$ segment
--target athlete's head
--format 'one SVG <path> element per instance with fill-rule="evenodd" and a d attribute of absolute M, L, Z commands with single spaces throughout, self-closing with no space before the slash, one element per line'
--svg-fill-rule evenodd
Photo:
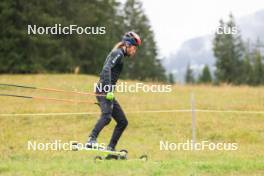
<path fill-rule="evenodd" d="M 123 37 L 121 42 L 117 43 L 113 49 L 119 48 L 123 48 L 126 53 L 126 55 L 131 56 L 131 57 L 134 56 L 137 50 L 137 46 L 141 45 L 141 40 L 139 36 L 139 35 L 134 32 L 130 31 L 131 32 L 127 32 Z"/>
<path fill-rule="evenodd" d="M 134 32 L 130 31 L 131 32 L 128 32 L 123 36 L 122 41 L 125 45 L 126 49 L 126 54 L 130 56 L 134 56 L 136 52 L 137 48 L 137 46 L 141 45 L 141 40 L 139 36 L 139 35 Z"/>
<path fill-rule="evenodd" d="M 128 32 L 123 36 L 122 41 L 130 45 L 137 46 L 141 45 L 141 40 L 139 36 L 139 35 L 134 32 L 130 31 L 131 32 Z"/>

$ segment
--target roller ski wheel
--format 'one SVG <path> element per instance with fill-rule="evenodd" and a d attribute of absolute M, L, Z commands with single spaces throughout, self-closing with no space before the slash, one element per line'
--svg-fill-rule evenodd
<path fill-rule="evenodd" d="M 94 159 L 95 164 L 96 162 L 104 160 L 103 159 L 103 157 L 101 156 L 95 156 Z"/>
<path fill-rule="evenodd" d="M 138 158 L 143 161 L 148 161 L 148 156 L 147 155 L 143 155 Z"/>

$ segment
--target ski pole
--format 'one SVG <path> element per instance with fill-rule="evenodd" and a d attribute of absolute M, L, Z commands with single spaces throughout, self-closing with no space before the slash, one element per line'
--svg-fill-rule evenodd
<path fill-rule="evenodd" d="M 47 97 L 33 96 L 25 96 L 21 95 L 7 94 L 0 94 L 0 96 L 12 97 L 19 98 L 32 99 L 39 100 L 43 100 L 58 101 L 72 103 L 79 103 L 94 104 L 98 104 L 90 101 L 82 101 L 67 99 L 63 99 L 51 98 Z"/>
<path fill-rule="evenodd" d="M 105 96 L 107 95 L 93 93 L 89 93 L 76 91 L 71 91 L 59 89 L 49 88 L 45 88 L 30 86 L 19 85 L 13 84 L 6 84 L 0 83 L 0 86 L 16 87 L 20 88 L 29 89 L 41 90 L 46 91 L 60 92 L 69 93 L 83 95 L 101 96 Z"/>

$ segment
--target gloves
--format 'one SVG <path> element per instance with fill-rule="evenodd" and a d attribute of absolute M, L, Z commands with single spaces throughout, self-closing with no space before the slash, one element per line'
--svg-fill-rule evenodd
<path fill-rule="evenodd" d="M 114 98 L 114 93 L 112 92 L 108 92 L 106 95 L 106 99 L 112 101 Z"/>

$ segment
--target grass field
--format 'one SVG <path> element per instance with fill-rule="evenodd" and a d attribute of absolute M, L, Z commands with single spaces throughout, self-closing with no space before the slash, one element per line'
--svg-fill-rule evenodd
<path fill-rule="evenodd" d="M 75 152 L 71 151 L 34 151 L 26 149 L 28 140 L 40 142 L 52 142 L 57 139 L 66 142 L 73 140 L 85 142 L 90 131 L 97 119 L 98 115 L 32 116 L 0 116 L 0 175 L 11 176 L 51 175 L 56 176 L 112 175 L 117 176 L 141 175 L 206 176 L 264 176 L 264 114 L 253 114 L 225 112 L 196 112 L 197 124 L 197 142 L 205 140 L 216 143 L 221 142 L 238 143 L 238 150 L 234 151 L 160 151 L 160 140 L 176 143 L 186 141 L 192 138 L 191 127 L 191 112 L 182 112 L 162 113 L 127 113 L 129 125 L 118 145 L 118 149 L 126 148 L 129 152 L 129 158 L 135 158 L 143 154 L 148 154 L 150 161 L 144 162 L 136 160 L 120 161 L 106 161 L 98 163 L 93 162 L 94 153 L 86 151 Z M 183 86 L 175 85 L 171 93 L 116 93 L 116 97 L 127 112 L 146 110 L 157 110 L 190 109 L 190 96 L 192 92 L 195 97 L 195 105 L 197 109 L 252 111 L 264 111 L 264 87 L 249 87 L 245 86 L 235 87 L 225 85 L 218 87 L 201 85 L 197 86 Z M 70 90 L 86 91 L 91 92 L 93 88 L 93 83 L 97 81 L 97 77 L 81 75 L 0 75 L 0 83 L 12 83 L 26 85 L 32 85 L 40 87 L 49 87 Z M 98 112 L 99 108 L 95 105 L 90 104 L 75 104 L 46 101 L 0 97 L 0 114 L 25 113 Z M 82 96 L 50 92 L 26 90 L 15 88 L 0 87 L 1 93 L 7 93 L 44 96 L 60 98 L 72 98 L 78 100 L 87 100 L 96 101 L 93 96 Z M 114 120 L 104 129 L 99 138 L 99 142 L 108 142 L 115 124 Z"/>

